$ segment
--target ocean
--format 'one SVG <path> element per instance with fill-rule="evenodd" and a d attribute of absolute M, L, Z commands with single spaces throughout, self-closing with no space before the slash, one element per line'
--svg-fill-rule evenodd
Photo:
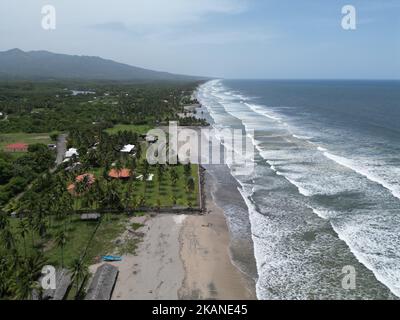
<path fill-rule="evenodd" d="M 239 189 L 249 210 L 231 211 L 229 221 L 231 230 L 237 230 L 252 240 L 257 268 L 257 295 L 259 299 L 397 299 L 400 295 L 400 81 L 316 81 L 212 80 L 200 86 L 196 95 L 210 116 L 214 127 L 221 128 L 242 128 L 245 135 L 251 134 L 255 150 L 255 170 L 236 170 L 234 165 L 230 165 L 231 173 L 240 185 Z M 249 228 L 241 228 L 231 224 L 248 218 Z M 240 219 L 234 219 L 234 215 L 241 215 Z"/>

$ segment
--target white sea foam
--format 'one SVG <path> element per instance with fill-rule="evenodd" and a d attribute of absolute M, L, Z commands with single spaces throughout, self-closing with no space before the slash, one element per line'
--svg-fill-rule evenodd
<path fill-rule="evenodd" d="M 361 221 L 354 221 L 338 226 L 335 222 L 331 223 L 333 228 L 341 240 L 348 244 L 351 251 L 358 261 L 371 270 L 377 279 L 379 281 L 389 288 L 393 294 L 400 297 L 400 266 L 398 262 L 398 256 L 391 254 L 385 255 L 384 252 L 389 251 L 388 248 L 387 243 L 383 243 L 376 238 L 369 239 L 363 235 L 365 233 L 366 225 L 370 227 L 369 233 L 373 235 L 382 233 L 382 230 L 376 230 L 376 233 L 371 231 L 375 224 L 372 220 L 369 225 L 365 220 Z M 400 245 L 398 237 L 396 235 L 394 241 L 391 246 L 394 250 Z M 369 248 L 369 252 L 374 252 L 373 254 L 365 252 L 364 247 Z M 360 240 L 362 240 L 362 244 L 360 247 Z"/>
<path fill-rule="evenodd" d="M 292 134 L 293 137 L 297 139 L 304 140 L 310 140 L 311 138 L 312 137 L 306 136 L 302 136 L 294 134 Z"/>
<path fill-rule="evenodd" d="M 395 197 L 400 199 L 400 187 L 398 183 L 397 185 L 389 183 L 369 170 L 369 169 L 358 162 L 350 159 L 332 154 L 328 152 L 324 152 L 324 155 L 328 158 L 343 166 L 344 166 L 364 176 L 369 179 L 369 180 L 379 184 L 390 191 Z"/>
<path fill-rule="evenodd" d="M 329 195 L 344 194 L 348 191 L 362 187 L 363 176 L 391 191 L 394 196 L 400 199 L 400 187 L 395 181 L 391 182 L 387 180 L 385 174 L 377 175 L 376 168 L 369 167 L 361 162 L 338 156 L 331 153 L 325 148 L 312 143 L 306 145 L 299 142 L 299 147 L 290 146 L 291 142 L 276 149 L 268 149 L 253 135 L 249 135 L 255 147 L 276 174 L 282 176 L 298 189 L 299 193 L 307 197 L 319 194 Z M 371 211 L 371 216 L 361 219 L 356 214 L 337 218 L 338 212 L 317 206 L 318 207 L 308 206 L 316 215 L 325 220 L 330 220 L 335 231 L 341 240 L 345 241 L 356 258 L 364 265 L 373 272 L 376 278 L 385 285 L 395 294 L 400 296 L 400 270 L 397 253 L 393 258 L 396 248 L 400 244 L 398 239 L 394 238 L 393 231 L 400 222 L 389 225 L 386 234 L 379 220 L 380 216 Z M 270 253 L 266 243 L 260 241 L 259 236 L 263 234 L 270 236 L 274 232 L 266 222 L 265 218 L 257 209 L 252 199 L 255 186 L 246 185 L 236 174 L 236 179 L 241 186 L 239 190 L 248 206 L 258 272 L 267 277 L 263 266 L 266 262 L 265 257 Z M 257 114 L 253 118 L 247 114 L 229 107 L 229 103 L 221 93 L 224 89 L 220 82 L 216 82 L 219 88 L 210 90 L 220 96 L 213 95 L 225 108 L 228 113 L 242 121 L 246 129 L 252 129 L 256 125 L 257 115 L 261 115 L 270 121 L 271 125 L 275 122 L 280 126 L 289 127 L 282 122 L 282 118 L 264 107 L 246 102 L 243 104 Z M 260 300 L 268 297 L 261 283 L 266 279 L 261 277 L 257 282 L 257 295 Z M 307 136 L 293 134 L 293 137 L 302 140 L 312 139 Z M 334 161 L 336 167 L 330 171 L 329 159 Z M 272 135 L 271 139 L 279 140 L 279 135 Z M 349 174 L 349 169 L 358 174 Z M 343 167 L 343 171 L 336 171 L 339 167 Z M 209 110 L 212 117 L 212 109 L 210 106 Z M 390 222 L 393 216 L 388 216 Z M 300 147 L 310 148 L 302 150 Z"/>
<path fill-rule="evenodd" d="M 263 107 L 264 106 L 257 105 L 255 104 L 245 103 L 245 105 L 255 112 L 263 116 L 273 120 L 278 121 L 278 122 L 282 120 L 282 118 L 276 115 L 271 112 L 267 112 Z"/>

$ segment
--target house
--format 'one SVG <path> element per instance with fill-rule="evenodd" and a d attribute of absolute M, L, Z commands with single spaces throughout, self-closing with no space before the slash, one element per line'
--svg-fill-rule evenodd
<path fill-rule="evenodd" d="M 120 151 L 120 152 L 125 153 L 130 153 L 135 150 L 135 145 L 127 144 L 129 145 L 125 145 Z"/>
<path fill-rule="evenodd" d="M 95 181 L 95 178 L 93 174 L 92 174 L 86 173 L 88 174 L 83 174 L 76 177 L 75 182 L 75 183 L 70 184 L 67 188 L 68 192 L 72 193 L 70 194 L 75 194 L 76 184 L 77 183 L 83 182 L 86 179 L 87 184 L 86 187 L 90 187 Z"/>
<path fill-rule="evenodd" d="M 85 300 L 110 300 L 112 295 L 119 272 L 118 268 L 109 264 L 103 264 L 102 266 L 98 267 L 94 275 L 86 294 Z"/>
<path fill-rule="evenodd" d="M 10 144 L 5 147 L 5 151 L 10 152 L 27 152 L 28 150 L 28 144 L 22 143 L 13 143 L 15 144 Z"/>
<path fill-rule="evenodd" d="M 121 170 L 115 169 L 111 169 L 109 173 L 108 172 L 109 177 L 116 179 L 128 179 L 131 175 L 131 170 L 125 168 L 123 169 L 119 169 Z"/>
<path fill-rule="evenodd" d="M 98 213 L 91 213 L 89 214 L 82 214 L 80 217 L 81 220 L 84 221 L 98 221 L 101 217 L 102 216 Z"/>
<path fill-rule="evenodd" d="M 54 150 L 58 147 L 54 144 L 48 144 L 48 148 L 51 150 Z"/>
<path fill-rule="evenodd" d="M 70 158 L 74 156 L 77 156 L 78 158 L 79 154 L 76 148 L 71 148 L 69 149 L 65 152 L 65 158 Z"/>

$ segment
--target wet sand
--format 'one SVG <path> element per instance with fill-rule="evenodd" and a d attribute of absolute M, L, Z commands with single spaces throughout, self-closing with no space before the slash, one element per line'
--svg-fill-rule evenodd
<path fill-rule="evenodd" d="M 185 278 L 182 286 L 179 292 L 179 297 L 183 299 L 200 300 L 209 299 L 224 300 L 222 299 L 239 300 L 256 299 L 255 295 L 254 282 L 244 274 L 239 271 L 232 263 L 230 253 L 230 239 L 229 232 L 223 211 L 217 206 L 210 197 L 207 197 L 206 204 L 208 213 L 203 216 L 190 216 L 185 219 L 180 238 L 181 246 L 181 256 L 185 270 Z"/>

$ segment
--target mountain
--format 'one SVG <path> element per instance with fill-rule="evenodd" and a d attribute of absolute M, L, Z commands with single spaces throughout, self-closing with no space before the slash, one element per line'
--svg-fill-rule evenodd
<path fill-rule="evenodd" d="M 180 81 L 199 80 L 204 78 L 187 76 L 149 70 L 120 63 L 114 61 L 92 56 L 85 56 L 58 54 L 46 51 L 33 51 L 25 52 L 19 49 L 14 49 L 0 52 L 0 78 L 25 79 L 63 79 L 86 80 L 103 80 L 126 81 L 146 81 L 161 80 Z"/>

